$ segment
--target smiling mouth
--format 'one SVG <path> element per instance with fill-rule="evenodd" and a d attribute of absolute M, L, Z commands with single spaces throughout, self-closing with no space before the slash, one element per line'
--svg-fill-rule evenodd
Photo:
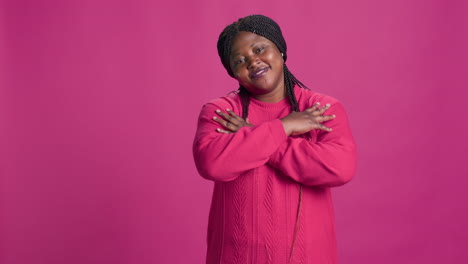
<path fill-rule="evenodd" d="M 257 79 L 263 76 L 268 72 L 269 68 L 270 67 L 264 67 L 262 68 L 261 68 L 253 72 L 250 76 L 252 79 Z"/>

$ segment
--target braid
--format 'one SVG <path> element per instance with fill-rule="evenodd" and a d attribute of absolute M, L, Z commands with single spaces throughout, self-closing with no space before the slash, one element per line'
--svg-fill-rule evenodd
<path fill-rule="evenodd" d="M 264 37 L 272 41 L 283 55 L 284 63 L 287 59 L 287 46 L 279 26 L 274 20 L 262 15 L 252 15 L 240 19 L 225 28 L 219 36 L 217 44 L 218 54 L 224 67 L 230 76 L 235 78 L 230 66 L 230 58 L 233 40 L 240 31 L 244 31 L 251 32 Z M 284 80 L 286 95 L 288 98 L 293 111 L 300 111 L 294 91 L 295 86 L 302 88 L 308 89 L 303 83 L 296 79 L 294 75 L 289 70 L 285 64 L 283 64 Z M 248 115 L 248 109 L 250 102 L 250 94 L 244 87 L 240 86 L 238 92 L 242 106 L 242 116 L 245 120 Z"/>
<path fill-rule="evenodd" d="M 284 76 L 284 82 L 286 93 L 289 99 L 289 101 L 292 107 L 292 111 L 296 111 L 298 112 L 300 111 L 294 91 L 294 86 L 297 85 L 302 88 L 306 87 L 301 83 L 301 82 L 297 80 L 287 67 L 285 63 L 283 66 Z"/>
<path fill-rule="evenodd" d="M 285 79 L 285 88 L 287 92 L 291 106 L 292 106 L 292 111 L 300 111 L 294 91 L 294 86 L 297 86 L 304 89 L 310 90 L 310 89 L 296 78 L 289 70 L 286 65 L 284 63 L 283 67 Z"/>
<path fill-rule="evenodd" d="M 241 100 L 242 108 L 242 118 L 245 119 L 248 117 L 248 109 L 250 102 L 250 96 L 247 90 L 242 86 L 240 86 L 239 89 L 239 95 Z"/>

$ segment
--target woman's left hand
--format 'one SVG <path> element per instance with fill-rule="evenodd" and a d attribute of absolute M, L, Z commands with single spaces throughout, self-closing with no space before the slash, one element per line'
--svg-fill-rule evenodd
<path fill-rule="evenodd" d="M 225 128 L 225 129 L 218 128 L 217 131 L 221 133 L 233 133 L 237 132 L 240 128 L 246 126 L 252 127 L 254 126 L 250 123 L 248 118 L 245 120 L 239 116 L 229 109 L 226 109 L 227 114 L 218 109 L 217 108 L 216 112 L 218 115 L 222 117 L 222 118 L 217 117 L 213 117 L 213 120 L 217 122 Z"/>

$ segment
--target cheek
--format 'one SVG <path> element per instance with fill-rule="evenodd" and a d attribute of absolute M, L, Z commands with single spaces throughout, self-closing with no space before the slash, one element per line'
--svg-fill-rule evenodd
<path fill-rule="evenodd" d="M 245 77 L 243 77 L 243 75 L 239 72 L 233 72 L 234 76 L 234 80 L 235 79 L 240 83 L 244 83 L 245 81 Z"/>
<path fill-rule="evenodd" d="M 234 73 L 234 78 L 238 79 L 240 75 L 239 71 L 232 71 L 233 75 Z"/>
<path fill-rule="evenodd" d="M 266 54 L 266 56 L 264 58 L 268 63 L 274 65 L 278 66 L 283 64 L 283 61 L 281 55 L 279 58 L 277 54 L 273 53 L 268 53 L 270 54 Z"/>
<path fill-rule="evenodd" d="M 235 71 L 233 71 L 233 73 L 237 80 L 238 79 L 244 78 L 248 75 L 248 71 L 244 69 L 239 69 Z"/>

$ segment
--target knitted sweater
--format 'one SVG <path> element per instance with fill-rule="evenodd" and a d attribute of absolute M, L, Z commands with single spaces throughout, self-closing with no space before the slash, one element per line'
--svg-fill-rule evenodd
<path fill-rule="evenodd" d="M 336 118 L 325 123 L 332 131 L 313 130 L 301 136 L 287 136 L 280 119 L 291 113 L 291 107 L 287 98 L 275 103 L 266 103 L 252 98 L 249 107 L 249 120 L 254 126 L 241 128 L 236 133 L 226 134 L 215 131 L 220 125 L 212 119 L 217 108 L 223 111 L 228 107 L 241 117 L 242 109 L 238 93 L 234 92 L 206 103 L 201 110 L 193 146 L 193 155 L 198 172 L 203 177 L 214 182 L 214 187 L 208 222 L 206 264 L 228 263 L 232 264 L 261 263 L 275 263 L 279 264 L 294 263 L 337 263 L 337 249 L 333 207 L 330 187 L 340 186 L 350 181 L 355 173 L 356 163 L 356 148 L 343 105 L 335 98 L 295 86 L 294 90 L 301 112 L 319 101 L 323 105 L 330 103 L 331 107 L 324 113 L 328 115 L 335 114 Z"/>

